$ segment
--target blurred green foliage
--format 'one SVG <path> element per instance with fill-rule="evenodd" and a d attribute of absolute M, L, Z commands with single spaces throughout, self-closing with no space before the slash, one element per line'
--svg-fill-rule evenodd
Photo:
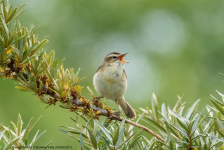
<path fill-rule="evenodd" d="M 12 121 L 9 122 L 13 125 L 13 129 L 11 129 L 3 125 L 0 125 L 0 148 L 5 150 L 12 149 L 24 149 L 31 150 L 33 146 L 34 147 L 35 147 L 35 143 L 46 131 L 46 130 L 41 133 L 39 133 L 39 129 L 35 134 L 35 135 L 32 139 L 28 137 L 31 131 L 41 117 L 36 120 L 38 121 L 33 122 L 35 118 L 31 118 L 29 122 L 27 123 L 26 127 L 23 127 L 23 121 L 20 114 L 19 113 L 17 123 L 15 123 Z M 51 142 L 50 142 L 43 147 L 45 147 L 49 146 Z"/>
<path fill-rule="evenodd" d="M 80 142 L 79 150 L 85 149 L 90 150 L 98 149 L 101 150 L 143 150 L 181 150 L 179 149 L 188 150 L 220 150 L 224 148 L 224 127 L 223 123 L 224 111 L 224 103 L 212 96 L 210 98 L 215 107 L 208 105 L 200 111 L 196 109 L 200 100 L 198 100 L 189 108 L 185 111 L 185 102 L 182 101 L 180 96 L 178 100 L 173 108 L 167 107 L 165 103 L 163 103 L 160 110 L 155 94 L 153 94 L 151 101 L 152 105 L 151 108 L 140 108 L 142 112 L 136 112 L 139 114 L 136 119 L 136 123 L 141 124 L 143 122 L 161 136 L 160 140 L 156 136 L 149 138 L 142 135 L 143 130 L 127 123 L 123 119 L 121 122 L 113 122 L 109 123 L 105 122 L 106 118 L 101 121 L 91 119 L 87 119 L 80 114 L 76 116 L 76 119 L 70 118 L 75 122 L 73 127 L 59 126 L 66 129 L 59 129 L 74 139 Z M 87 123 L 80 124 L 79 118 L 82 118 Z M 217 91 L 220 96 L 224 98 L 223 94 Z M 74 136 L 78 134 L 80 138 Z"/>
<path fill-rule="evenodd" d="M 101 63 L 104 56 L 113 51 L 125 52 L 129 52 L 126 59 L 132 62 L 125 67 L 128 78 L 128 89 L 125 96 L 128 102 L 136 109 L 139 107 L 150 106 L 150 101 L 151 93 L 155 92 L 161 105 L 164 102 L 170 106 L 174 106 L 178 95 L 184 94 L 183 101 L 187 101 L 187 106 L 190 106 L 196 99 L 201 98 L 200 109 L 209 103 L 209 94 L 216 95 L 215 90 L 222 92 L 221 76 L 217 75 L 218 72 L 222 72 L 222 68 L 224 41 L 224 27 L 223 29 L 224 2 L 220 0 L 214 1 L 209 0 L 203 1 L 190 1 L 178 0 L 168 1 L 164 0 L 158 1 L 137 0 L 131 1 L 126 0 L 122 1 L 115 0 L 111 1 L 100 0 L 96 1 L 86 0 L 67 1 L 55 0 L 48 1 L 42 0 L 11 0 L 10 3 L 14 6 L 19 6 L 26 2 L 25 11 L 18 19 L 27 26 L 33 23 L 36 27 L 40 26 L 37 32 L 41 39 L 48 34 L 50 42 L 44 47 L 49 50 L 55 49 L 57 59 L 67 58 L 64 63 L 65 68 L 74 68 L 74 70 L 82 68 L 80 76 L 88 77 L 80 83 L 86 87 L 87 85 L 94 89 L 92 85 L 92 78 L 96 70 Z M 44 136 L 36 143 L 43 146 L 49 139 L 53 141 L 52 145 L 71 145 L 74 141 L 68 138 L 57 129 L 59 125 L 73 126 L 73 122 L 65 115 L 65 110 L 54 107 L 50 107 L 44 111 L 45 105 L 36 101 L 37 97 L 27 92 L 21 92 L 14 88 L 15 81 L 0 79 L 0 92 L 1 96 L 0 115 L 0 122 L 7 126 L 10 120 L 16 120 L 17 114 L 21 113 L 25 121 L 28 122 L 29 118 L 43 116 L 39 123 L 43 126 L 35 129 L 47 130 Z M 85 88 L 82 94 L 90 98 L 88 90 Z M 111 106 L 115 108 L 115 104 L 111 103 Z M 75 114 L 68 114 L 69 117 Z"/>

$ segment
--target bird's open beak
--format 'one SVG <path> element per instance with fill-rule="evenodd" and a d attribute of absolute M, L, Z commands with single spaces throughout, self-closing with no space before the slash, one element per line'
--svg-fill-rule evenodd
<path fill-rule="evenodd" d="M 124 61 L 123 58 L 123 57 L 127 54 L 129 53 L 125 53 L 125 54 L 123 54 L 117 58 L 122 62 L 125 63 L 130 63 L 128 61 Z"/>

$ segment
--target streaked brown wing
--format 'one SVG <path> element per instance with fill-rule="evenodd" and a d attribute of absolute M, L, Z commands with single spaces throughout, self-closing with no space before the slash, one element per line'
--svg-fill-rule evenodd
<path fill-rule="evenodd" d="M 99 66 L 96 72 L 98 72 L 101 67 L 102 66 Z"/>
<path fill-rule="evenodd" d="M 127 80 L 127 76 L 125 70 L 123 68 L 123 74 L 126 78 Z"/>

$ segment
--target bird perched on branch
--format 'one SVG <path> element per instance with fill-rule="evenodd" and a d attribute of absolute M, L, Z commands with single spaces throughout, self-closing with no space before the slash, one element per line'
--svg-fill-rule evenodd
<path fill-rule="evenodd" d="M 124 68 L 124 64 L 129 62 L 128 61 L 124 61 L 123 58 L 127 53 L 124 54 L 116 52 L 113 52 L 109 54 L 104 58 L 103 62 L 96 72 L 96 73 L 93 78 L 93 83 L 96 90 L 101 97 L 105 97 L 108 101 L 109 100 L 115 101 L 118 107 L 119 111 L 115 113 L 117 113 L 119 116 L 121 112 L 120 110 L 120 106 L 128 118 L 132 119 L 136 117 L 136 114 L 134 110 L 127 102 L 124 97 L 127 87 L 127 77 Z"/>

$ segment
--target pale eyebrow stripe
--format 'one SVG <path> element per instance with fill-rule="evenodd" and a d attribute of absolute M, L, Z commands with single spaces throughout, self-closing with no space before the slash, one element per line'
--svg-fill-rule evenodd
<path fill-rule="evenodd" d="M 111 55 L 113 54 L 109 55 L 109 57 L 115 57 L 113 56 L 118 57 L 118 55 Z"/>

